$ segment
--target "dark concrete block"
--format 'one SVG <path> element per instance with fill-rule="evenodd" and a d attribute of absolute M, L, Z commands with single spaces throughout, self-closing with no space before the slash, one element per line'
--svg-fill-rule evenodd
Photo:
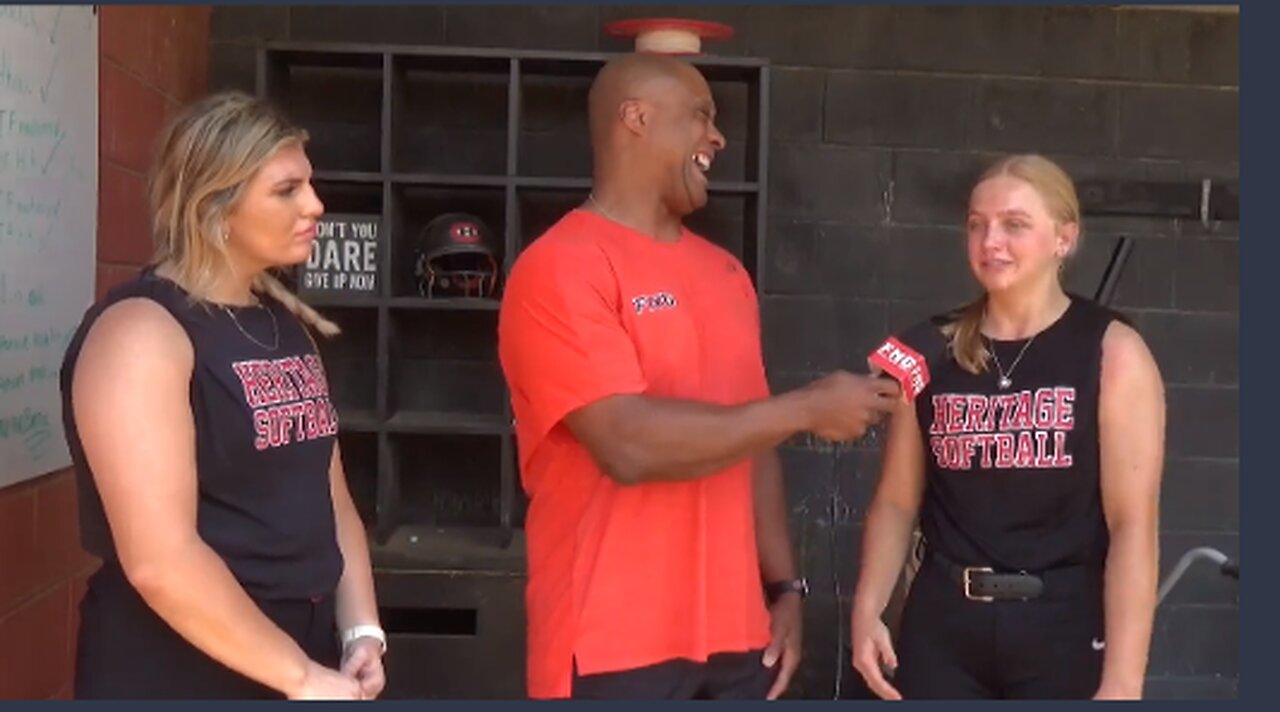
<path fill-rule="evenodd" d="M 383 44 L 441 44 L 444 40 L 444 11 L 443 7 L 397 5 L 393 6 L 354 5 L 350 6 L 296 6 L 290 8 L 290 39 L 300 41 L 365 42 Z"/>
<path fill-rule="evenodd" d="M 1090 240 L 1095 236 L 1107 236 L 1111 237 L 1128 236 L 1140 239 L 1158 239 L 1166 248 L 1172 244 L 1172 240 L 1178 233 L 1176 220 L 1172 219 L 1135 216 L 1090 215 L 1086 213 L 1083 219 L 1084 242 L 1081 243 L 1081 250 L 1091 248 Z"/>
<path fill-rule="evenodd" d="M 844 296 L 872 296 L 882 293 L 881 266 L 885 253 L 885 239 L 875 227 L 779 220 L 772 225 L 766 241 L 766 264 L 769 292 L 779 294 L 838 294 Z"/>
<path fill-rule="evenodd" d="M 895 224 L 963 227 L 970 193 L 976 178 L 992 162 L 992 156 L 966 152 L 945 152 L 918 150 L 896 150 L 893 155 L 892 198 L 890 205 L 890 221 Z"/>
<path fill-rule="evenodd" d="M 1240 611 L 1235 606 L 1207 607 L 1163 607 L 1158 611 L 1150 656 L 1149 674 L 1156 676 L 1233 676 L 1239 673 Z"/>
<path fill-rule="evenodd" d="M 892 66 L 910 69 L 986 73 L 1009 75 L 1038 75 L 1040 71 L 1045 8 L 1033 6 L 912 6 L 891 7 L 889 32 L 877 37 L 876 48 L 891 58 Z"/>
<path fill-rule="evenodd" d="M 238 90 L 256 94 L 256 53 L 251 45 L 225 42 L 210 42 L 208 68 L 208 89 L 210 93 L 225 90 Z"/>
<path fill-rule="evenodd" d="M 833 476 L 834 458 L 832 454 L 786 446 L 779 448 L 778 453 L 781 460 L 787 499 L 788 518 L 794 523 L 812 522 L 828 528 L 832 523 L 830 500 L 834 490 L 834 480 Z M 797 542 L 793 542 L 793 547 L 797 546 Z"/>
<path fill-rule="evenodd" d="M 824 141 L 859 145 L 952 148 L 969 145 L 976 82 L 963 78 L 839 71 L 828 72 L 824 119 Z"/>
<path fill-rule="evenodd" d="M 1119 67 L 1123 77 L 1140 81 L 1239 86 L 1240 35 L 1238 14 L 1170 11 L 1120 11 L 1117 30 L 1119 39 Z"/>
<path fill-rule="evenodd" d="M 1101 84 L 1030 80 L 1000 80 L 984 81 L 978 90 L 975 107 L 976 113 L 973 147 L 1014 152 L 1026 151 L 1089 154 L 1104 154 L 1112 152 L 1117 102 L 1117 89 Z"/>
<path fill-rule="evenodd" d="M 868 369 L 866 359 L 869 353 L 883 342 L 886 334 L 886 326 L 887 310 L 885 302 L 860 300 L 838 299 L 835 303 L 835 321 L 833 325 L 836 335 L 838 362 L 836 366 L 855 373 L 866 373 Z"/>
<path fill-rule="evenodd" d="M 1240 524 L 1240 505 L 1239 496 L 1240 474 L 1239 462 L 1235 460 L 1218 460 L 1173 458 L 1167 461 L 1162 483 L 1161 526 L 1167 530 L 1188 530 L 1212 532 L 1238 532 Z"/>
<path fill-rule="evenodd" d="M 821 297 L 799 297 L 769 296 L 762 300 L 762 326 L 766 367 L 772 371 L 816 373 L 834 369 L 839 359 L 835 304 L 832 299 Z"/>
<path fill-rule="evenodd" d="M 1185 179 L 1198 182 L 1204 179 L 1211 179 L 1214 185 L 1225 182 L 1229 183 L 1238 182 L 1240 178 L 1240 169 L 1238 160 L 1210 161 L 1200 161 L 1193 160 L 1180 162 Z"/>
<path fill-rule="evenodd" d="M 1143 86 L 1129 86 L 1120 89 L 1118 148 L 1120 155 L 1146 157 L 1238 161 L 1240 150 L 1239 90 Z"/>
<path fill-rule="evenodd" d="M 772 216 L 816 219 L 866 225 L 879 223 L 886 218 L 885 201 L 890 171 L 889 155 L 883 151 L 847 148 L 827 145 L 776 144 L 771 147 L 769 209 Z"/>
<path fill-rule="evenodd" d="M 1173 242 L 1166 239 L 1137 235 L 1114 294 L 1111 306 L 1122 308 L 1169 308 L 1173 306 L 1174 270 L 1174 257 Z M 1119 234 L 1088 234 L 1080 249 L 1068 264 L 1064 283 L 1068 289 L 1093 298 L 1119 239 Z"/>
<path fill-rule="evenodd" d="M 837 456 L 836 469 L 838 488 L 837 493 L 840 499 L 842 516 L 840 522 L 857 528 L 856 535 L 860 538 L 863 525 L 880 477 L 882 454 L 878 449 L 860 448 L 841 453 Z M 845 547 L 856 549 L 860 541 L 846 542 Z M 852 593 L 854 581 L 849 581 L 848 593 Z"/>
<path fill-rule="evenodd" d="M 222 40 L 266 40 L 287 39 L 289 35 L 289 7 L 284 5 L 217 5 L 212 8 L 210 16 L 210 39 L 215 41 Z"/>
<path fill-rule="evenodd" d="M 741 31 L 751 55 L 769 58 L 774 65 L 793 66 L 859 68 L 875 66 L 894 67 L 893 44 L 890 36 L 895 14 L 904 8 L 843 5 L 808 6 L 756 5 L 747 8 L 744 16 L 745 24 Z"/>
<path fill-rule="evenodd" d="M 1206 226 L 1197 221 L 1177 221 L 1176 232 L 1180 238 L 1194 239 L 1199 238 L 1209 238 L 1227 240 L 1239 240 L 1240 223 L 1236 221 L 1211 221 Z"/>
<path fill-rule="evenodd" d="M 767 242 L 771 292 L 783 294 L 825 294 L 864 298 L 918 299 L 942 301 L 968 299 L 975 289 L 965 257 L 964 236 L 942 228 L 867 227 L 822 223 L 795 222 L 774 224 Z"/>
<path fill-rule="evenodd" d="M 764 289 L 767 294 L 800 295 L 815 295 L 824 293 L 827 289 L 822 273 L 824 245 L 818 238 L 817 224 L 809 221 L 780 219 L 769 223 L 765 241 Z"/>
<path fill-rule="evenodd" d="M 1181 309 L 1239 311 L 1240 275 L 1239 241 L 1230 240 L 1182 238 L 1176 241 L 1175 305 Z"/>
<path fill-rule="evenodd" d="M 1239 455 L 1239 392 L 1237 388 L 1174 386 L 1166 390 L 1167 412 L 1167 451 L 1169 456 L 1233 458 Z"/>
<path fill-rule="evenodd" d="M 1117 35 L 1117 13 L 1109 8 L 1054 6 L 1047 8 L 1044 26 L 1044 41 L 1042 45 L 1041 64 L 1044 75 L 1079 78 L 1110 78 L 1117 75 L 1118 40 Z"/>
<path fill-rule="evenodd" d="M 1138 214 L 1118 215 L 1110 213 L 1117 206 L 1099 204 L 1090 200 L 1084 185 L 1094 182 L 1148 182 L 1185 185 L 1189 181 L 1183 162 L 1167 159 L 1147 159 L 1117 158 L 1108 156 L 1059 154 L 1050 153 L 1049 157 L 1059 164 L 1074 180 L 1081 198 L 1086 232 L 1104 227 L 1109 232 L 1171 234 L 1172 218 L 1160 219 Z M 1191 194 L 1196 202 L 1189 207 L 1198 211 L 1198 191 L 1193 190 Z M 1198 186 L 1199 177 L 1193 179 Z"/>
<path fill-rule="evenodd" d="M 1162 312 L 1143 312 L 1138 319 L 1138 327 L 1154 356 L 1167 383 L 1198 385 L 1233 385 L 1239 383 L 1240 358 L 1240 326 L 1239 315 L 1234 313 Z"/>
<path fill-rule="evenodd" d="M 967 237 L 961 229 L 914 227 L 895 227 L 881 228 L 885 238 L 885 251 L 878 265 L 884 272 L 884 295 L 894 300 L 913 300 L 961 302 L 970 298 L 978 287 L 968 264 L 967 249 Z"/>
<path fill-rule="evenodd" d="M 904 301 L 896 300 L 888 302 L 888 333 L 898 333 L 936 315 L 944 314 L 975 299 L 981 294 L 976 288 L 974 291 L 959 301 L 947 300 L 916 300 Z"/>
<path fill-rule="evenodd" d="M 790 142 L 818 142 L 822 140 L 823 128 L 823 104 L 827 78 L 825 72 L 819 70 L 773 67 L 770 71 L 770 138 Z"/>
<path fill-rule="evenodd" d="M 526 49 L 581 51 L 596 50 L 602 32 L 597 7 L 588 5 L 451 5 L 444 8 L 444 40 L 446 44 L 479 47 L 512 47 Z"/>

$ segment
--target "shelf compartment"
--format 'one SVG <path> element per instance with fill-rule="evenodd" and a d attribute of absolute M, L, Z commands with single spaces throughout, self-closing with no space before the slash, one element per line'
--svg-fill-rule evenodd
<path fill-rule="evenodd" d="M 398 495 L 391 521 L 391 533 L 406 525 L 437 527 L 501 528 L 502 445 L 500 436 L 455 434 L 394 434 L 389 435 Z"/>
<path fill-rule="evenodd" d="M 392 145 L 390 171 L 400 173 L 506 175 L 508 88 L 510 61 L 505 59 L 435 57 L 407 55 L 393 57 L 391 81 L 391 117 Z"/>
<path fill-rule="evenodd" d="M 377 435 L 370 433 L 344 431 L 339 434 L 339 448 L 349 490 L 363 523 L 370 527 L 376 520 L 377 458 Z"/>
<path fill-rule="evenodd" d="M 390 380 L 388 398 L 388 412 L 392 417 L 405 413 L 449 413 L 455 417 L 494 418 L 504 419 L 508 406 L 507 387 L 497 359 L 497 311 L 398 310 L 391 313 Z"/>
<path fill-rule="evenodd" d="M 499 295 L 504 281 L 502 271 L 505 255 L 506 216 L 505 211 L 505 188 L 414 185 L 394 185 L 391 194 L 391 229 L 390 236 L 391 293 L 393 297 L 426 298 L 414 269 L 418 259 L 418 245 L 422 232 L 431 221 L 445 213 L 464 213 L 479 219 L 491 234 L 491 247 L 495 252 L 495 259 L 499 272 L 495 296 Z"/>
<path fill-rule="evenodd" d="M 309 135 L 307 152 L 312 164 L 333 171 L 375 172 L 380 171 L 383 79 L 383 54 L 298 51 L 279 53 L 271 52 L 262 59 L 258 80 L 260 93 L 265 93 L 297 125 L 306 129 Z"/>
<path fill-rule="evenodd" d="M 329 383 L 331 401 L 339 413 L 341 427 L 368 431 L 376 421 L 376 348 L 377 340 L 376 321 L 369 309 L 350 307 L 326 308 L 321 314 L 342 328 L 342 333 L 332 338 L 317 337 L 317 343 Z"/>

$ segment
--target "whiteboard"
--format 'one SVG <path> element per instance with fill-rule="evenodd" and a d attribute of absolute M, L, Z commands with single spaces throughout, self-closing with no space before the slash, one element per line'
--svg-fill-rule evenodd
<path fill-rule="evenodd" d="M 98 150 L 98 22 L 92 6 L 0 6 L 0 487 L 68 466 L 70 462 L 61 421 L 59 371 L 66 344 L 94 297 Z"/>

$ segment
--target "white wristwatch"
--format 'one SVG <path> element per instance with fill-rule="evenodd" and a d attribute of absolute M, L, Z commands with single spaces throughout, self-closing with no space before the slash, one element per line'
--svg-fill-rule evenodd
<path fill-rule="evenodd" d="M 356 625 L 344 631 L 341 636 L 341 642 L 344 653 L 349 646 L 355 641 L 363 637 L 371 637 L 376 639 L 380 642 L 381 648 L 381 654 L 385 655 L 387 648 L 387 641 L 385 632 L 379 625 L 369 625 Z"/>

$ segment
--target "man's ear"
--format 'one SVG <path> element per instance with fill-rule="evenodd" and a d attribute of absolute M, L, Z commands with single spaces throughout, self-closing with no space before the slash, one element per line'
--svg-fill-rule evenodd
<path fill-rule="evenodd" d="M 637 135 L 646 133 L 650 118 L 649 106 L 644 102 L 637 99 L 629 99 L 622 102 L 619 106 L 619 116 L 624 126 Z"/>

